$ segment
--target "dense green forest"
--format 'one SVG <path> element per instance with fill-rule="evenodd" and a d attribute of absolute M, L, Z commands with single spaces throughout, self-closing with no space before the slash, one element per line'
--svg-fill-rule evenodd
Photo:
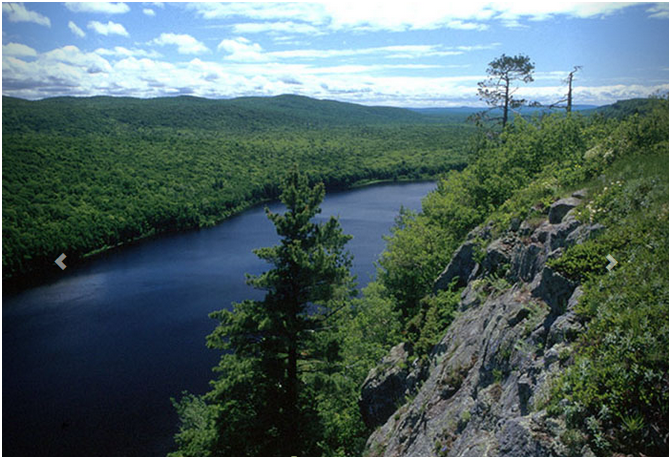
<path fill-rule="evenodd" d="M 162 232 L 209 226 L 253 204 L 278 197 L 279 178 L 295 163 L 314 182 L 322 180 L 329 189 L 375 180 L 426 179 L 450 169 L 462 168 L 467 160 L 463 148 L 473 129 L 462 115 L 428 116 L 403 109 L 365 106 L 293 96 L 241 99 L 211 100 L 188 97 L 165 98 L 148 100 L 110 97 L 55 98 L 32 102 L 3 96 L 3 277 L 6 285 L 20 279 L 36 280 L 54 270 L 53 260 L 64 251 L 70 264 L 93 252 Z"/>
<path fill-rule="evenodd" d="M 551 203 L 577 189 L 587 189 L 587 202 L 576 216 L 590 222 L 602 222 L 606 229 L 601 237 L 568 249 L 552 266 L 566 276 L 582 282 L 584 291 L 577 313 L 588 325 L 569 355 L 570 367 L 556 374 L 545 401 L 534 406 L 566 419 L 568 429 L 560 438 L 577 456 L 586 442 L 598 456 L 610 456 L 618 452 L 665 455 L 669 433 L 669 289 L 669 251 L 667 246 L 669 219 L 669 100 L 663 99 L 640 111 L 637 100 L 628 105 L 630 115 L 622 118 L 603 116 L 553 115 L 527 120 L 517 118 L 496 136 L 480 130 L 467 147 L 472 160 L 464 171 L 450 171 L 440 180 L 438 189 L 424 199 L 421 213 L 401 212 L 378 267 L 377 280 L 365 287 L 362 298 L 340 295 L 326 331 L 318 334 L 331 350 L 328 358 L 321 358 L 317 371 L 307 364 L 301 365 L 300 386 L 311 397 L 298 413 L 310 419 L 309 455 L 338 456 L 360 456 L 371 431 L 364 425 L 358 404 L 362 381 L 391 346 L 409 340 L 415 348 L 414 360 L 418 364 L 441 338 L 454 317 L 461 292 L 454 283 L 448 291 L 433 292 L 434 281 L 470 230 L 485 223 L 496 236 L 504 233 L 514 220 L 544 219 Z M 244 415 L 258 412 L 235 407 L 230 398 L 217 395 L 243 372 L 217 369 L 211 392 L 201 396 L 186 395 L 175 404 L 182 420 L 174 457 L 219 455 L 220 424 L 228 417 L 235 423 L 243 423 Z M 613 253 L 621 265 L 610 274 L 602 261 L 606 253 Z M 210 338 L 219 339 L 234 321 L 227 319 Z M 501 276 L 486 287 L 501 289 L 509 285 Z M 258 445 L 267 444 L 271 438 L 260 433 L 253 442 Z M 261 448 L 247 449 L 247 455 L 264 455 Z"/>

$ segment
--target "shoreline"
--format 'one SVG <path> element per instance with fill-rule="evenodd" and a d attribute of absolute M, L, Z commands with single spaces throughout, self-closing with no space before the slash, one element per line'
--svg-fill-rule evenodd
<path fill-rule="evenodd" d="M 214 227 L 248 210 L 258 206 L 277 201 L 278 198 L 265 198 L 254 201 L 248 201 L 243 203 L 215 221 L 212 225 L 186 227 L 176 230 L 159 230 L 155 228 L 150 232 L 141 236 L 128 241 L 123 241 L 113 245 L 102 246 L 79 256 L 69 256 L 63 261 L 69 268 L 95 261 L 113 252 L 134 246 L 141 243 L 167 236 Z M 63 273 L 68 274 L 67 269 L 62 271 L 56 268 L 50 269 L 37 269 L 30 273 L 10 278 L 2 278 L 2 296 L 12 296 L 27 290 L 49 284 L 63 278 Z M 348 191 L 386 184 L 406 184 L 436 181 L 443 172 L 430 176 L 424 176 L 413 179 L 402 177 L 395 179 L 367 179 L 357 181 L 345 187 L 335 186 L 326 186 L 326 193 L 335 193 Z M 458 169 L 457 166 L 450 169 Z"/>

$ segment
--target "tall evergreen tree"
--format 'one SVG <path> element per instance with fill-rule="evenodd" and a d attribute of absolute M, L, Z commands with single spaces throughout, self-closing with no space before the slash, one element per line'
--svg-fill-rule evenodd
<path fill-rule="evenodd" d="M 509 110 L 514 110 L 529 103 L 524 99 L 519 99 L 514 96 L 519 87 L 513 87 L 514 81 L 520 81 L 528 83 L 533 81 L 534 63 L 531 62 L 529 57 L 524 55 L 507 56 L 503 53 L 500 57 L 490 62 L 486 71 L 489 76 L 487 80 L 478 83 L 479 88 L 478 91 L 479 98 L 487 103 L 493 109 L 497 108 L 502 110 L 502 129 L 506 126 L 509 116 Z"/>
<path fill-rule="evenodd" d="M 226 351 L 215 371 L 220 375 L 212 384 L 213 388 L 203 400 L 186 396 L 177 406 L 182 422 L 181 432 L 175 437 L 181 449 L 174 455 L 229 456 L 235 455 L 284 457 L 317 455 L 316 445 L 320 435 L 315 404 L 302 380 L 301 369 L 307 367 L 312 371 L 336 356 L 337 344 L 319 334 L 332 310 L 332 303 L 337 297 L 347 298 L 354 287 L 349 273 L 351 260 L 344 248 L 350 236 L 344 234 L 337 219 L 331 218 L 323 225 L 311 221 L 319 212 L 325 193 L 323 183 L 310 188 L 305 176 L 293 169 L 284 183 L 281 200 L 287 208 L 283 214 L 266 211 L 282 240 L 279 245 L 254 250 L 256 254 L 274 267 L 261 275 L 248 278 L 249 284 L 267 292 L 263 301 L 247 300 L 234 305 L 234 309 L 218 311 L 210 315 L 221 322 L 208 338 L 208 346 Z M 189 420 L 193 415 L 199 420 Z"/>

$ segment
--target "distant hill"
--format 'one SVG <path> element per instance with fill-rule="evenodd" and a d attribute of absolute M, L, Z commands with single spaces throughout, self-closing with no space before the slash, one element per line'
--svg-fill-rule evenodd
<path fill-rule="evenodd" d="M 611 105 L 607 105 L 588 110 L 583 113 L 588 114 L 600 114 L 606 117 L 618 119 L 624 119 L 635 114 L 645 115 L 651 112 L 652 110 L 660 105 L 662 101 L 658 99 L 646 98 L 636 98 L 638 99 L 620 100 Z"/>
<path fill-rule="evenodd" d="M 116 131 L 125 127 L 142 128 L 204 129 L 231 132 L 249 132 L 268 129 L 299 129 L 335 126 L 398 124 L 459 124 L 465 122 L 470 115 L 485 109 L 480 107 L 457 107 L 407 108 L 368 106 L 330 100 L 322 100 L 296 95 L 280 95 L 271 97 L 244 97 L 229 99 L 208 99 L 189 96 L 167 97 L 148 99 L 102 96 L 81 98 L 75 97 L 57 97 L 34 101 L 3 96 L 3 107 L 8 114 L 3 116 L 3 127 L 13 131 L 20 130 L 39 132 L 49 131 L 80 133 Z M 635 113 L 646 113 L 654 106 L 653 99 L 631 99 L 600 107 L 592 105 L 574 105 L 573 110 L 588 115 L 597 113 L 616 118 L 623 118 Z M 562 108 L 521 108 L 522 115 L 531 115 L 544 112 L 563 112 Z"/>
<path fill-rule="evenodd" d="M 294 95 L 282 95 L 274 97 L 249 97 L 221 100 L 215 100 L 186 96 L 145 99 L 100 96 L 87 98 L 61 97 L 32 101 L 3 96 L 3 107 L 9 115 L 3 115 L 3 127 L 11 130 L 50 131 L 66 132 L 76 128 L 78 132 L 101 132 L 129 126 L 134 128 L 149 127 L 160 127 L 217 130 L 233 132 L 273 128 L 305 128 L 330 126 L 432 123 L 436 120 L 407 109 L 387 107 L 373 107 L 327 100 L 320 100 Z"/>
<path fill-rule="evenodd" d="M 410 108 L 411 110 L 422 114 L 436 116 L 443 116 L 447 115 L 456 116 L 465 116 L 488 109 L 485 107 L 471 107 L 463 106 L 461 107 L 445 107 L 423 108 Z M 563 111 L 564 108 L 533 107 L 524 107 L 519 110 L 523 113 L 531 113 L 545 111 L 552 111 L 556 112 Z M 579 111 L 598 108 L 598 105 L 575 105 L 571 108 L 575 111 Z"/>

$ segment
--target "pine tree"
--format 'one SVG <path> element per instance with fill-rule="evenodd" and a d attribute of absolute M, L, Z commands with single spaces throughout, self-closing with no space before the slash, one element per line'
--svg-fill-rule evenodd
<path fill-rule="evenodd" d="M 324 224 L 313 223 L 312 219 L 319 213 L 325 192 L 322 183 L 310 188 L 305 176 L 293 169 L 285 181 L 281 198 L 286 207 L 285 214 L 266 212 L 281 239 L 279 245 L 254 250 L 256 254 L 274 267 L 258 276 L 248 278 L 248 284 L 267 292 L 262 301 L 248 300 L 234 305 L 234 309 L 218 311 L 210 315 L 220 323 L 208 339 L 208 346 L 226 351 L 215 370 L 219 376 L 212 384 L 213 388 L 204 398 L 209 408 L 199 421 L 184 422 L 195 406 L 202 409 L 202 403 L 187 397 L 176 405 L 182 421 L 182 429 L 176 438 L 181 450 L 173 455 L 230 456 L 301 456 L 316 455 L 316 444 L 320 435 L 316 407 L 309 393 L 314 390 L 305 388 L 301 369 L 321 369 L 337 356 L 337 344 L 320 333 L 333 310 L 332 303 L 336 297 L 347 298 L 352 292 L 353 286 L 350 271 L 351 258 L 344 248 L 350 236 L 344 234 L 337 219 L 331 218 Z"/>
<path fill-rule="evenodd" d="M 527 100 L 515 98 L 514 95 L 518 88 L 513 86 L 515 81 L 520 81 L 528 83 L 533 81 L 534 63 L 531 62 L 529 57 L 524 55 L 507 56 L 503 53 L 500 57 L 490 62 L 486 71 L 489 76 L 487 80 L 478 83 L 479 88 L 478 91 L 479 98 L 484 101 L 494 109 L 502 109 L 502 115 L 501 123 L 503 129 L 506 125 L 509 117 L 509 110 L 514 110 L 528 104 Z"/>

